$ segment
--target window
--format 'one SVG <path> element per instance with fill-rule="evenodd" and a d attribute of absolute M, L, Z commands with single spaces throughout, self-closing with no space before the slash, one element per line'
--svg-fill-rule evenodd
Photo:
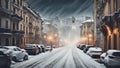
<path fill-rule="evenodd" d="M 20 0 L 20 4 L 22 7 L 22 0 Z"/>
<path fill-rule="evenodd" d="M 117 49 L 117 36 L 118 35 L 114 34 L 114 49 Z"/>
<path fill-rule="evenodd" d="M 108 49 L 111 49 L 111 36 L 109 36 L 109 38 Z"/>
<path fill-rule="evenodd" d="M 16 39 L 12 38 L 12 45 L 15 46 L 15 40 Z"/>
<path fill-rule="evenodd" d="M 5 0 L 5 6 L 8 10 L 8 5 L 9 1 L 7 0 Z"/>
<path fill-rule="evenodd" d="M 19 24 L 17 22 L 17 30 L 19 30 Z"/>
<path fill-rule="evenodd" d="M 7 37 L 6 42 L 6 46 L 10 45 L 9 44 L 9 39 Z"/>
<path fill-rule="evenodd" d="M 16 11 L 16 10 L 13 6 L 13 12 L 15 15 Z"/>
<path fill-rule="evenodd" d="M 0 17 L 0 28 L 2 26 L 1 19 Z"/>
<path fill-rule="evenodd" d="M 19 51 L 21 51 L 21 49 L 19 48 L 15 48 Z"/>
<path fill-rule="evenodd" d="M 8 21 L 6 19 L 6 28 L 8 28 Z"/>
<path fill-rule="evenodd" d="M 22 25 L 21 23 L 21 27 L 20 30 L 23 30 Z"/>
<path fill-rule="evenodd" d="M 15 0 L 13 0 L 13 3 L 15 3 Z"/>
<path fill-rule="evenodd" d="M 1 37 L 0 39 L 0 46 L 1 44 Z"/>
<path fill-rule="evenodd" d="M 31 27 L 33 26 L 31 22 L 29 22 L 29 28 L 33 28 Z"/>
<path fill-rule="evenodd" d="M 12 50 L 17 51 L 17 49 L 15 48 Z"/>
<path fill-rule="evenodd" d="M 117 11 L 117 0 L 114 0 L 114 11 Z"/>
<path fill-rule="evenodd" d="M 13 23 L 13 30 L 15 30 L 15 23 Z"/>
<path fill-rule="evenodd" d="M 2 5 L 1 4 L 1 0 L 0 1 L 0 8 Z"/>

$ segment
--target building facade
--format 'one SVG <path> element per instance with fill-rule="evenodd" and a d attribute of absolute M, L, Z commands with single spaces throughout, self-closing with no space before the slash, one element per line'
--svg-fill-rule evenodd
<path fill-rule="evenodd" d="M 35 38 L 36 34 L 38 37 L 38 34 L 40 38 L 41 36 L 41 32 L 42 34 L 41 30 L 42 24 L 41 26 L 42 20 L 38 13 L 35 12 L 25 0 L 0 0 L 0 45 L 9 45 L 18 46 L 22 48 L 24 48 L 24 45 L 30 43 L 36 43 L 36 36 Z"/>
<path fill-rule="evenodd" d="M 95 14 L 96 12 L 95 18 L 97 22 L 96 22 L 98 29 L 102 32 L 104 40 L 104 46 L 103 44 L 104 50 L 105 51 L 109 49 L 120 49 L 120 23 L 119 25 L 120 20 L 119 16 L 120 12 L 120 0 L 94 0 L 95 1 L 94 5 L 95 3 L 96 7 L 95 9 L 96 11 Z"/>
<path fill-rule="evenodd" d="M 80 43 L 83 44 L 94 45 L 94 26 L 93 28 L 94 24 L 93 20 L 87 20 L 85 21 L 84 21 L 80 27 L 80 39 L 81 37 Z"/>
<path fill-rule="evenodd" d="M 58 47 L 59 41 L 59 37 L 58 30 L 53 24 L 52 25 L 50 21 L 49 23 L 45 25 L 44 30 L 45 28 L 45 32 L 43 36 L 44 40 L 43 41 L 43 45 L 44 43 L 46 47 L 47 46 L 53 45 L 53 47 Z M 50 38 L 51 36 L 51 40 Z"/>

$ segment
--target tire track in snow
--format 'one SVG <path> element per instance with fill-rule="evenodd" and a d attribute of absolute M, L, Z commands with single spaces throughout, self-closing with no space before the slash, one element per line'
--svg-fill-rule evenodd
<path fill-rule="evenodd" d="M 90 56 L 87 55 L 84 53 L 82 51 L 76 48 L 74 51 L 74 56 L 76 54 L 75 59 L 78 60 L 78 62 L 80 62 L 80 64 L 82 66 L 82 68 L 102 68 L 101 65 L 92 59 Z M 79 66 L 77 67 L 80 68 Z M 76 52 L 76 53 L 75 52 Z M 79 64 L 78 65 L 79 65 Z"/>
<path fill-rule="evenodd" d="M 35 56 L 35 58 L 31 58 L 31 59 L 24 62 L 18 63 L 12 66 L 12 68 L 32 68 L 32 66 L 36 66 L 34 65 L 38 64 L 39 61 L 39 63 L 45 61 L 48 56 L 51 57 L 56 54 L 64 48 L 59 48 L 54 50 L 49 53 L 50 52 L 43 53 L 43 55 L 40 54 L 40 55 Z"/>
<path fill-rule="evenodd" d="M 76 49 L 78 48 L 74 48 L 74 50 L 72 50 L 73 58 L 76 65 L 76 68 L 87 68 L 83 63 L 78 55 L 78 54 Z"/>
<path fill-rule="evenodd" d="M 49 56 L 45 58 L 47 60 L 45 60 L 35 67 L 36 68 L 52 68 L 60 59 L 61 61 L 62 56 L 63 58 L 63 54 L 64 54 L 68 51 L 65 49 L 60 50 L 59 52 L 56 52 L 58 53 L 51 56 L 52 57 Z"/>
<path fill-rule="evenodd" d="M 70 56 L 70 52 L 69 54 L 70 50 L 71 49 L 67 50 L 65 56 L 64 54 L 62 59 L 61 57 L 61 61 L 60 59 L 53 67 L 54 68 L 66 68 L 66 64 L 69 59 L 67 58 Z M 70 63 L 70 62 L 69 61 L 69 63 Z"/>

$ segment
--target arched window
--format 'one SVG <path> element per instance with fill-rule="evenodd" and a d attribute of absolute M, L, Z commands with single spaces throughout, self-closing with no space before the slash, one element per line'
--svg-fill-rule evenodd
<path fill-rule="evenodd" d="M 15 46 L 15 40 L 16 39 L 12 38 L 12 46 Z"/>
<path fill-rule="evenodd" d="M 10 39 L 6 38 L 6 46 L 9 46 L 9 40 Z"/>

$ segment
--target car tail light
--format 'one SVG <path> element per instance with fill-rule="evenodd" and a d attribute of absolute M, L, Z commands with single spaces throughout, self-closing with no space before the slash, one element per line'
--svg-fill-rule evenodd
<path fill-rule="evenodd" d="M 36 50 L 36 48 L 31 49 L 34 50 Z"/>
<path fill-rule="evenodd" d="M 111 59 L 115 58 L 113 56 L 109 56 L 110 60 Z"/>

